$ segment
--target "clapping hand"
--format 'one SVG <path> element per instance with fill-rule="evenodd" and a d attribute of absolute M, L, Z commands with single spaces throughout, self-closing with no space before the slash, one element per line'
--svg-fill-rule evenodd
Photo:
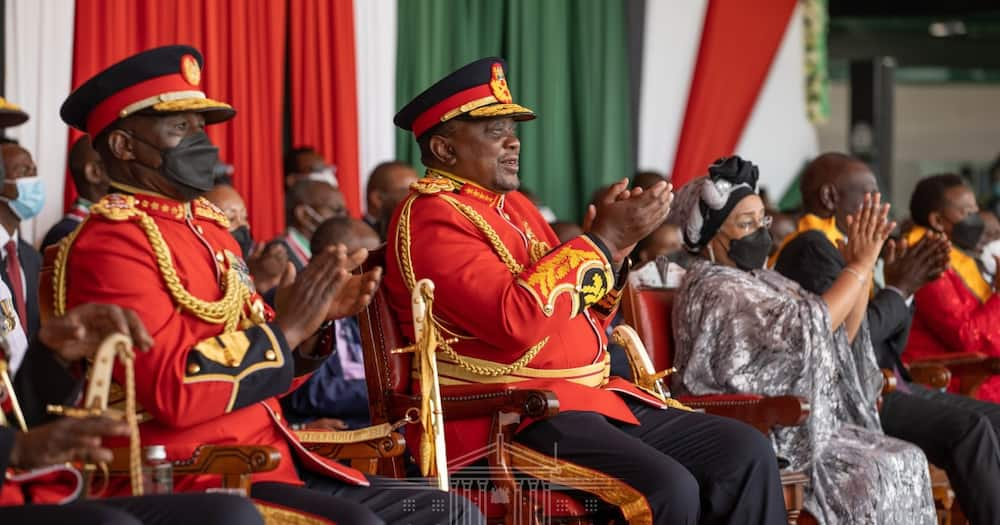
<path fill-rule="evenodd" d="M 627 189 L 628 179 L 623 179 L 610 187 L 596 204 L 590 205 L 584 221 L 584 230 L 590 232 L 599 238 L 612 253 L 612 262 L 616 265 L 620 264 L 634 248 L 636 243 L 648 235 L 662 224 L 669 212 L 673 196 L 670 184 L 664 181 L 658 183 L 645 191 L 641 188 Z"/>
<path fill-rule="evenodd" d="M 885 243 L 897 223 L 888 220 L 889 204 L 882 204 L 880 193 L 865 195 L 863 204 L 858 212 L 847 217 L 848 230 L 847 235 L 848 242 L 840 244 L 840 248 L 847 265 L 858 265 L 865 271 L 871 271 Z"/>

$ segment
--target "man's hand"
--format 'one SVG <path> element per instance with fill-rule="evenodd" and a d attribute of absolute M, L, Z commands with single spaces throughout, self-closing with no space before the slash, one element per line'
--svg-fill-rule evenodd
<path fill-rule="evenodd" d="M 110 462 L 113 458 L 111 451 L 101 446 L 101 436 L 129 436 L 129 429 L 127 423 L 104 417 L 92 417 L 80 419 L 66 417 L 35 428 L 25 433 L 17 433 L 10 457 L 10 465 L 25 469 L 30 469 L 72 461 L 80 461 L 88 463 Z"/>
<path fill-rule="evenodd" d="M 897 246 L 888 250 L 885 259 L 885 279 L 886 285 L 895 287 L 902 291 L 907 298 L 925 284 L 938 278 L 947 267 L 949 263 L 949 244 L 945 236 L 934 232 L 928 232 L 920 241 L 910 248 L 906 248 L 905 243 L 899 243 L 903 247 Z"/>
<path fill-rule="evenodd" d="M 382 274 L 382 268 L 376 268 L 363 274 L 351 276 L 332 301 L 326 319 L 333 320 L 356 315 L 369 304 L 378 285 Z"/>
<path fill-rule="evenodd" d="M 847 265 L 858 265 L 862 272 L 870 272 L 881 252 L 883 245 L 896 223 L 888 220 L 889 204 L 881 204 L 881 194 L 875 193 L 865 195 L 861 208 L 856 214 L 847 216 L 848 236 L 849 243 L 841 243 L 840 248 Z"/>
<path fill-rule="evenodd" d="M 138 316 L 131 310 L 110 304 L 87 303 L 73 308 L 62 317 L 50 319 L 42 325 L 38 335 L 41 341 L 65 362 L 72 363 L 81 359 L 93 357 L 102 341 L 112 333 L 122 333 L 130 336 L 136 348 L 145 351 L 152 347 L 153 341 Z"/>
<path fill-rule="evenodd" d="M 349 274 L 367 258 L 368 251 L 361 248 L 349 254 L 345 246 L 337 245 L 313 256 L 310 262 L 291 286 L 279 288 L 275 298 L 278 323 L 281 327 L 290 346 L 294 348 L 315 332 L 325 320 L 354 315 L 368 304 L 381 276 L 381 268 L 356 276 Z"/>
<path fill-rule="evenodd" d="M 611 187 L 588 214 L 593 217 L 590 231 L 602 241 L 612 253 L 613 264 L 619 265 L 632 250 L 637 242 L 648 235 L 662 224 L 668 214 L 673 196 L 670 183 L 660 182 L 645 191 L 640 188 L 627 190 L 628 180 L 624 179 Z"/>

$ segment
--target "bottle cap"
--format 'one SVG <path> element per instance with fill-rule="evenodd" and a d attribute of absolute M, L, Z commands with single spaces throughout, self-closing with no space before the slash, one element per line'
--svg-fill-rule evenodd
<path fill-rule="evenodd" d="M 166 451 L 164 445 L 151 445 L 149 446 L 143 447 L 143 458 L 146 460 L 166 460 Z"/>

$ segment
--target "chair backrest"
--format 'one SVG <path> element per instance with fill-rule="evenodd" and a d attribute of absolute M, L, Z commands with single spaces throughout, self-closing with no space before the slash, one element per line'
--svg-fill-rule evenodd
<path fill-rule="evenodd" d="M 676 288 L 638 287 L 628 284 L 625 290 L 621 305 L 623 310 L 624 322 L 634 328 L 645 346 L 656 370 L 671 368 L 673 359 L 673 333 L 671 317 Z"/>
<path fill-rule="evenodd" d="M 392 353 L 393 349 L 405 347 L 407 343 L 389 303 L 387 292 L 384 285 L 380 285 L 374 294 L 371 302 L 358 316 L 365 364 L 366 380 L 368 386 L 370 410 L 373 425 L 384 422 L 394 422 L 405 409 L 397 406 L 398 396 L 410 394 L 411 353 Z M 361 266 L 361 271 L 368 271 L 377 267 L 385 267 L 385 244 L 370 253 L 367 259 Z"/>

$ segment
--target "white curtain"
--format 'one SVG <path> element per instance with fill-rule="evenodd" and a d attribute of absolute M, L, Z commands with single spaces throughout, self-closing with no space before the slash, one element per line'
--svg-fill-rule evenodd
<path fill-rule="evenodd" d="M 72 57 L 75 0 L 5 0 L 6 16 L 6 33 L 5 50 L 6 66 L 5 95 L 8 100 L 21 106 L 31 117 L 26 124 L 6 130 L 7 136 L 14 138 L 32 154 L 45 188 L 45 206 L 39 217 L 21 224 L 21 234 L 25 240 L 39 244 L 47 230 L 63 216 L 63 196 L 66 167 L 68 129 L 59 116 L 59 108 L 71 90 Z"/>
<path fill-rule="evenodd" d="M 395 133 L 392 119 L 395 113 L 396 59 L 397 31 L 397 0 L 354 0 L 354 11 L 357 91 L 358 97 L 359 189 L 362 206 L 366 206 L 365 189 L 368 178 L 373 168 L 380 163 L 395 158 Z"/>
<path fill-rule="evenodd" d="M 709 0 L 654 0 L 646 2 L 642 66 L 642 77 L 640 91 L 638 166 L 639 170 L 654 170 L 665 174 L 673 166 L 676 149 L 685 112 L 691 80 L 699 48 L 704 18 Z"/>
<path fill-rule="evenodd" d="M 818 153 L 818 142 L 816 129 L 807 119 L 805 87 L 803 5 L 799 4 L 794 12 L 763 87 L 736 149 L 736 153 L 754 162 L 760 169 L 760 184 L 768 190 L 770 198 L 776 205 L 802 167 Z"/>

